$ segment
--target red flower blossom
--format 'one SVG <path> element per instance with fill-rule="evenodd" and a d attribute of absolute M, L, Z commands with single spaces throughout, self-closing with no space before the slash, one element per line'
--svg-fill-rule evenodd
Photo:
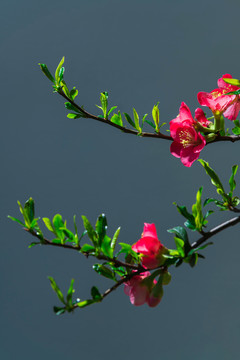
<path fill-rule="evenodd" d="M 178 117 L 170 121 L 170 133 L 174 141 L 173 142 L 170 147 L 170 151 L 173 156 L 180 158 L 184 166 L 190 167 L 194 161 L 198 159 L 200 152 L 206 144 L 206 140 L 202 134 L 196 130 L 198 122 L 203 126 L 207 126 L 209 123 L 201 109 L 197 109 L 195 113 L 198 121 L 194 120 L 188 107 L 183 101 L 180 107 L 180 112 Z"/>
<path fill-rule="evenodd" d="M 143 254 L 142 259 L 141 259 L 143 267 L 150 269 L 152 269 L 162 264 L 164 260 L 165 259 L 161 256 L 166 250 L 166 249 L 160 241 L 157 236 L 157 234 L 155 224 L 151 224 L 145 223 L 144 228 L 141 239 L 136 242 L 132 247 L 133 250 L 138 253 Z"/>
<path fill-rule="evenodd" d="M 222 78 L 232 78 L 231 74 L 224 74 L 218 81 L 218 87 L 220 88 L 215 89 L 209 93 L 205 92 L 199 92 L 197 96 L 199 101 L 200 105 L 204 106 L 208 106 L 214 114 L 218 113 L 219 114 L 223 114 L 227 118 L 234 121 L 237 117 L 240 110 L 240 102 L 239 95 L 226 95 L 227 93 L 238 90 L 240 89 L 238 86 L 231 85 L 226 83 Z"/>
<path fill-rule="evenodd" d="M 160 290 L 157 294 L 152 292 L 153 287 L 157 282 L 154 278 L 154 282 L 150 279 L 146 281 L 146 278 L 150 276 L 152 274 L 151 273 L 147 271 L 145 272 L 135 276 L 125 283 L 124 290 L 125 294 L 129 296 L 130 300 L 130 301 L 133 305 L 138 306 L 142 305 L 146 302 L 150 307 L 154 307 L 160 303 L 163 294 L 162 287 Z"/>

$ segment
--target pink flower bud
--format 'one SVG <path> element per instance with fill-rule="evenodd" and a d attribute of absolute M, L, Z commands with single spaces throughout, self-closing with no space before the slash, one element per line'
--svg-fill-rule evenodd
<path fill-rule="evenodd" d="M 145 223 L 144 228 L 141 239 L 136 242 L 132 247 L 134 251 L 143 255 L 141 260 L 142 262 L 143 267 L 150 269 L 152 269 L 162 264 L 164 260 L 162 256 L 162 255 L 166 250 L 166 249 L 160 241 L 157 236 L 157 234 L 155 224 L 151 224 Z"/>

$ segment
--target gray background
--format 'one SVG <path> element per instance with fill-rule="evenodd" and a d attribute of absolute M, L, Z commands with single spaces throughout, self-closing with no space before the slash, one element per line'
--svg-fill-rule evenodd
<path fill-rule="evenodd" d="M 217 79 L 227 72 L 239 78 L 239 18 L 240 2 L 236 0 L 204 1 L 107 0 L 97 1 L 2 0 L 0 16 L 1 56 L 1 152 L 2 156 L 1 169 L 1 342 L 0 351 L 2 359 L 114 359 L 130 358 L 193 359 L 237 359 L 239 351 L 240 319 L 239 314 L 240 285 L 239 278 L 239 238 L 236 228 L 228 230 L 215 237 L 215 245 L 205 251 L 206 259 L 192 270 L 186 265 L 171 271 L 173 276 L 171 284 L 165 288 L 164 298 L 158 307 L 151 309 L 146 306 L 133 307 L 121 288 L 100 304 L 59 317 L 54 316 L 51 306 L 59 304 L 46 277 L 52 275 L 65 292 L 71 279 L 75 278 L 76 297 L 88 298 L 91 285 L 97 285 L 102 292 L 110 284 L 91 271 L 92 260 L 87 260 L 76 253 L 55 248 L 39 247 L 28 249 L 31 237 L 6 218 L 8 214 L 18 216 L 16 200 L 23 202 L 31 196 L 35 199 L 37 215 L 51 217 L 59 211 L 72 227 L 72 216 L 76 214 L 80 228 L 82 213 L 93 222 L 102 211 L 108 216 L 110 236 L 121 225 L 120 241 L 133 243 L 140 237 L 144 222 L 156 222 L 159 238 L 168 247 L 173 247 L 173 241 L 167 229 L 184 223 L 171 202 L 192 206 L 198 187 L 204 184 L 204 198 L 216 194 L 199 163 L 195 163 L 189 170 L 179 160 L 169 154 L 169 142 L 135 137 L 91 120 L 67 120 L 62 98 L 52 92 L 50 83 L 38 69 L 38 62 L 46 63 L 52 71 L 64 54 L 66 69 L 65 78 L 69 86 L 76 86 L 79 90 L 78 102 L 91 112 L 98 114 L 99 95 L 101 91 L 109 91 L 111 105 L 118 105 L 120 110 L 131 113 L 133 105 L 140 114 L 151 113 L 153 104 L 160 100 L 161 120 L 168 122 L 177 115 L 181 101 L 185 101 L 193 111 L 198 106 L 197 91 L 209 91 L 215 88 Z M 209 146 L 202 151 L 201 157 L 210 162 L 226 182 L 230 175 L 231 165 L 239 162 L 238 144 L 220 143 Z M 210 221 L 210 228 L 232 215 L 221 213 Z"/>

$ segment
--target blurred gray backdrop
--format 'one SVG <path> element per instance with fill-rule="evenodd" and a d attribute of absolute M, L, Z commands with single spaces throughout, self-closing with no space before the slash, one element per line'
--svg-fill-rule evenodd
<path fill-rule="evenodd" d="M 120 241 L 134 243 L 140 237 L 144 222 L 155 222 L 160 240 L 168 247 L 174 246 L 172 236 L 165 230 L 184 223 L 172 202 L 191 206 L 199 186 L 204 185 L 204 198 L 216 194 L 199 163 L 194 163 L 190 170 L 169 153 L 170 142 L 135 137 L 91 120 L 82 119 L 74 120 L 67 119 L 63 99 L 52 93 L 51 83 L 42 74 L 37 63 L 46 63 L 53 72 L 61 57 L 65 54 L 65 78 L 68 84 L 79 89 L 78 102 L 91 112 L 98 115 L 99 93 L 109 91 L 111 105 L 117 105 L 121 111 L 132 113 L 132 106 L 142 115 L 151 112 L 153 105 L 160 100 L 161 121 L 168 122 L 178 114 L 180 103 L 185 100 L 193 113 L 198 104 L 197 92 L 214 90 L 218 78 L 227 73 L 239 78 L 239 20 L 240 2 L 236 0 L 181 0 L 160 1 L 124 0 L 57 0 L 2 0 L 0 13 L 1 75 L 1 155 L 1 308 L 1 358 L 5 360 L 20 359 L 30 360 L 55 359 L 143 359 L 148 358 L 209 360 L 238 359 L 240 324 L 239 237 L 237 228 L 229 229 L 214 238 L 215 245 L 205 250 L 206 260 L 200 260 L 196 268 L 191 269 L 186 265 L 176 270 L 172 268 L 172 283 L 166 287 L 162 303 L 154 309 L 132 306 L 121 288 L 100 304 L 59 317 L 53 315 L 52 306 L 60 304 L 47 279 L 48 275 L 53 276 L 64 291 L 68 288 L 71 278 L 75 278 L 76 297 L 88 298 L 91 285 L 97 285 L 102 292 L 109 284 L 91 270 L 93 261 L 67 250 L 44 247 L 27 248 L 33 239 L 16 224 L 7 219 L 7 215 L 18 216 L 17 199 L 24 203 L 30 195 L 35 199 L 37 215 L 50 217 L 59 212 L 72 228 L 72 218 L 75 213 L 81 229 L 81 215 L 85 215 L 93 222 L 102 211 L 107 215 L 110 235 L 121 225 Z M 217 143 L 204 149 L 200 155 L 221 174 L 223 182 L 229 179 L 232 164 L 239 163 L 239 143 Z M 210 228 L 229 218 L 231 214 L 221 213 L 210 221 Z"/>

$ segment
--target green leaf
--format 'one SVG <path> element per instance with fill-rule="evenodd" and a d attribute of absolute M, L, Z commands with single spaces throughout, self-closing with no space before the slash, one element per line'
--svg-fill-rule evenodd
<path fill-rule="evenodd" d="M 158 106 L 159 102 L 155 105 L 154 106 L 152 110 L 152 115 L 155 125 L 155 129 L 158 134 L 159 130 L 159 125 L 160 115 Z"/>
<path fill-rule="evenodd" d="M 188 256 L 192 255 L 194 253 L 204 249 L 210 245 L 213 245 L 213 242 L 209 242 L 209 243 L 203 245 L 196 248 L 190 250 L 188 254 Z"/>
<path fill-rule="evenodd" d="M 91 289 L 91 294 L 94 301 L 100 301 L 102 300 L 102 296 L 99 291 L 97 287 L 93 286 Z"/>
<path fill-rule="evenodd" d="M 53 309 L 55 314 L 58 315 L 64 314 L 66 310 L 65 308 L 57 307 L 55 305 Z"/>
<path fill-rule="evenodd" d="M 55 233 L 55 231 L 49 218 L 42 218 L 43 221 L 48 230 L 54 233 Z"/>
<path fill-rule="evenodd" d="M 202 159 L 197 160 L 199 161 L 204 168 L 207 174 L 210 176 L 212 184 L 217 187 L 217 190 L 219 194 L 219 189 L 221 194 L 221 195 L 226 193 L 225 192 L 223 186 L 218 176 L 214 171 L 209 165 L 207 162 Z"/>
<path fill-rule="evenodd" d="M 94 246 L 88 244 L 84 244 L 81 248 L 81 252 L 85 253 L 83 252 L 90 253 L 95 252 L 95 247 L 92 247 Z"/>
<path fill-rule="evenodd" d="M 126 113 L 123 113 L 127 121 L 130 125 L 136 129 L 136 127 L 133 121 L 130 116 Z"/>
<path fill-rule="evenodd" d="M 62 88 L 63 91 L 68 98 L 71 98 L 70 93 L 70 92 L 65 81 L 64 80 L 60 80 L 60 84 Z M 64 69 L 63 67 L 62 69 Z"/>
<path fill-rule="evenodd" d="M 180 226 L 178 226 L 171 229 L 167 230 L 169 233 L 173 233 L 177 235 L 177 238 L 182 239 L 184 242 L 184 247 L 185 253 L 187 253 L 191 247 L 190 243 L 189 243 L 187 231 L 182 227 Z"/>
<path fill-rule="evenodd" d="M 76 305 L 81 308 L 82 308 L 95 303 L 96 301 L 92 299 L 87 299 L 89 300 L 85 300 L 77 303 Z"/>
<path fill-rule="evenodd" d="M 27 216 L 30 223 L 31 224 L 34 219 L 35 212 L 34 207 L 34 200 L 31 198 L 29 198 L 25 203 L 24 208 L 24 212 L 26 216 Z"/>
<path fill-rule="evenodd" d="M 89 239 L 91 240 L 95 248 L 99 247 L 98 246 L 98 242 L 97 235 L 88 219 L 87 220 L 86 216 L 82 216 L 84 227 L 87 231 Z"/>
<path fill-rule="evenodd" d="M 240 135 L 240 127 L 236 127 L 232 128 L 232 131 L 234 135 Z"/>
<path fill-rule="evenodd" d="M 102 251 L 105 255 L 110 257 L 111 258 L 113 254 L 113 251 L 111 247 L 111 240 L 112 242 L 111 238 L 106 235 L 105 235 L 103 240 L 102 242 L 101 249 Z"/>
<path fill-rule="evenodd" d="M 65 58 L 64 57 L 64 55 L 57 67 L 55 74 L 56 83 L 59 84 L 60 82 L 60 71 L 64 62 Z"/>
<path fill-rule="evenodd" d="M 74 102 L 74 100 L 78 94 L 78 89 L 77 91 L 76 87 L 72 87 L 74 88 L 70 91 L 70 96 L 71 100 L 73 100 Z"/>
<path fill-rule="evenodd" d="M 65 227 L 60 227 L 59 230 L 61 230 L 67 238 L 69 241 L 74 242 L 75 242 L 75 237 L 74 233 L 73 233 L 68 229 Z"/>
<path fill-rule="evenodd" d="M 144 121 L 153 128 L 155 129 L 155 126 L 152 121 L 146 120 Z"/>
<path fill-rule="evenodd" d="M 233 165 L 232 168 L 232 174 L 229 180 L 230 189 L 231 193 L 231 197 L 232 195 L 232 194 L 234 190 L 236 187 L 236 183 L 234 178 L 236 174 L 238 169 L 238 165 Z"/>
<path fill-rule="evenodd" d="M 66 303 L 63 295 L 56 283 L 54 279 L 52 277 L 48 276 L 48 278 L 50 281 L 51 285 L 53 289 L 56 293 L 60 301 L 66 305 Z"/>
<path fill-rule="evenodd" d="M 112 106 L 114 107 L 111 107 L 109 111 L 107 113 L 108 117 L 111 113 L 111 112 L 117 108 L 117 106 Z"/>
<path fill-rule="evenodd" d="M 107 220 L 105 214 L 101 214 L 98 218 L 95 226 L 96 232 L 98 236 L 98 244 L 100 248 L 102 244 L 102 242 L 106 234 L 107 228 Z"/>
<path fill-rule="evenodd" d="M 117 256 L 121 254 L 121 253 L 125 253 L 127 255 L 131 255 L 131 256 L 134 260 L 138 262 L 139 261 L 139 257 L 136 252 L 132 250 L 132 246 L 130 244 L 124 243 L 119 243 L 120 247 L 121 245 L 121 249 L 117 254 Z"/>
<path fill-rule="evenodd" d="M 194 267 L 197 263 L 198 259 L 198 255 L 199 254 L 196 253 L 192 254 L 188 261 L 188 262 L 191 267 Z"/>
<path fill-rule="evenodd" d="M 187 206 L 180 206 L 175 203 L 175 202 L 172 204 L 176 205 L 177 209 L 181 215 L 185 217 L 187 220 L 188 218 L 188 220 L 192 227 L 192 229 L 195 229 L 195 221 L 194 216 L 190 213 L 188 211 L 186 207 Z"/>
<path fill-rule="evenodd" d="M 140 128 L 139 121 L 139 116 L 135 109 L 133 107 L 133 111 L 135 126 L 135 127 L 141 134 L 142 129 Z"/>
<path fill-rule="evenodd" d="M 201 201 L 202 193 L 202 188 L 201 186 L 196 195 L 196 202 L 192 207 L 192 213 L 194 217 L 196 228 L 198 231 L 202 231 L 203 223 L 202 205 Z"/>
<path fill-rule="evenodd" d="M 17 201 L 19 208 L 20 211 L 23 216 L 24 216 L 24 211 L 22 206 L 20 202 L 21 201 Z"/>
<path fill-rule="evenodd" d="M 184 245 L 184 241 L 181 239 L 177 237 L 174 237 L 175 242 L 177 250 L 180 256 L 183 257 L 185 256 Z"/>
<path fill-rule="evenodd" d="M 68 113 L 70 114 L 67 114 L 67 117 L 71 119 L 77 119 L 85 116 L 82 116 L 82 114 Z"/>
<path fill-rule="evenodd" d="M 123 125 L 121 114 L 119 110 L 118 114 L 113 114 L 113 116 L 111 118 L 111 122 L 112 122 L 120 126 L 124 126 Z"/>
<path fill-rule="evenodd" d="M 11 220 L 20 224 L 20 225 L 25 226 L 25 224 L 18 219 L 8 215 L 7 217 L 11 219 Z"/>
<path fill-rule="evenodd" d="M 102 107 L 103 114 L 104 118 L 107 118 L 107 114 L 108 100 L 108 93 L 106 92 L 104 92 L 100 94 L 100 99 Z"/>
<path fill-rule="evenodd" d="M 240 80 L 236 79 L 228 78 L 223 78 L 224 81 L 229 84 L 236 86 L 240 86 Z"/>
<path fill-rule="evenodd" d="M 50 72 L 47 67 L 47 65 L 39 63 L 38 65 L 39 65 L 41 69 L 45 76 L 47 76 L 47 77 L 51 82 L 55 83 L 55 80 Z"/>
<path fill-rule="evenodd" d="M 116 280 L 115 277 L 114 273 L 108 268 L 105 266 L 101 264 L 94 264 L 93 267 L 94 270 L 99 274 L 103 276 L 112 280 Z"/>
<path fill-rule="evenodd" d="M 116 245 L 118 237 L 120 233 L 121 228 L 119 226 L 118 228 L 114 234 L 112 239 L 111 243 L 110 247 L 111 245 L 112 252 L 114 252 Z"/>
<path fill-rule="evenodd" d="M 28 248 L 32 248 L 33 246 L 41 244 L 41 242 L 32 242 L 28 247 Z"/>
<path fill-rule="evenodd" d="M 62 219 L 62 215 L 58 214 L 56 214 L 53 219 L 52 221 L 54 230 L 54 232 L 61 241 L 62 245 L 64 242 L 65 235 L 64 232 L 60 229 L 65 227 L 64 223 Z"/>
<path fill-rule="evenodd" d="M 66 299 L 69 306 L 70 306 L 74 305 L 72 303 L 72 296 L 75 291 L 73 288 L 74 283 L 74 279 L 72 279 L 70 285 L 69 289 L 68 290 Z"/>

